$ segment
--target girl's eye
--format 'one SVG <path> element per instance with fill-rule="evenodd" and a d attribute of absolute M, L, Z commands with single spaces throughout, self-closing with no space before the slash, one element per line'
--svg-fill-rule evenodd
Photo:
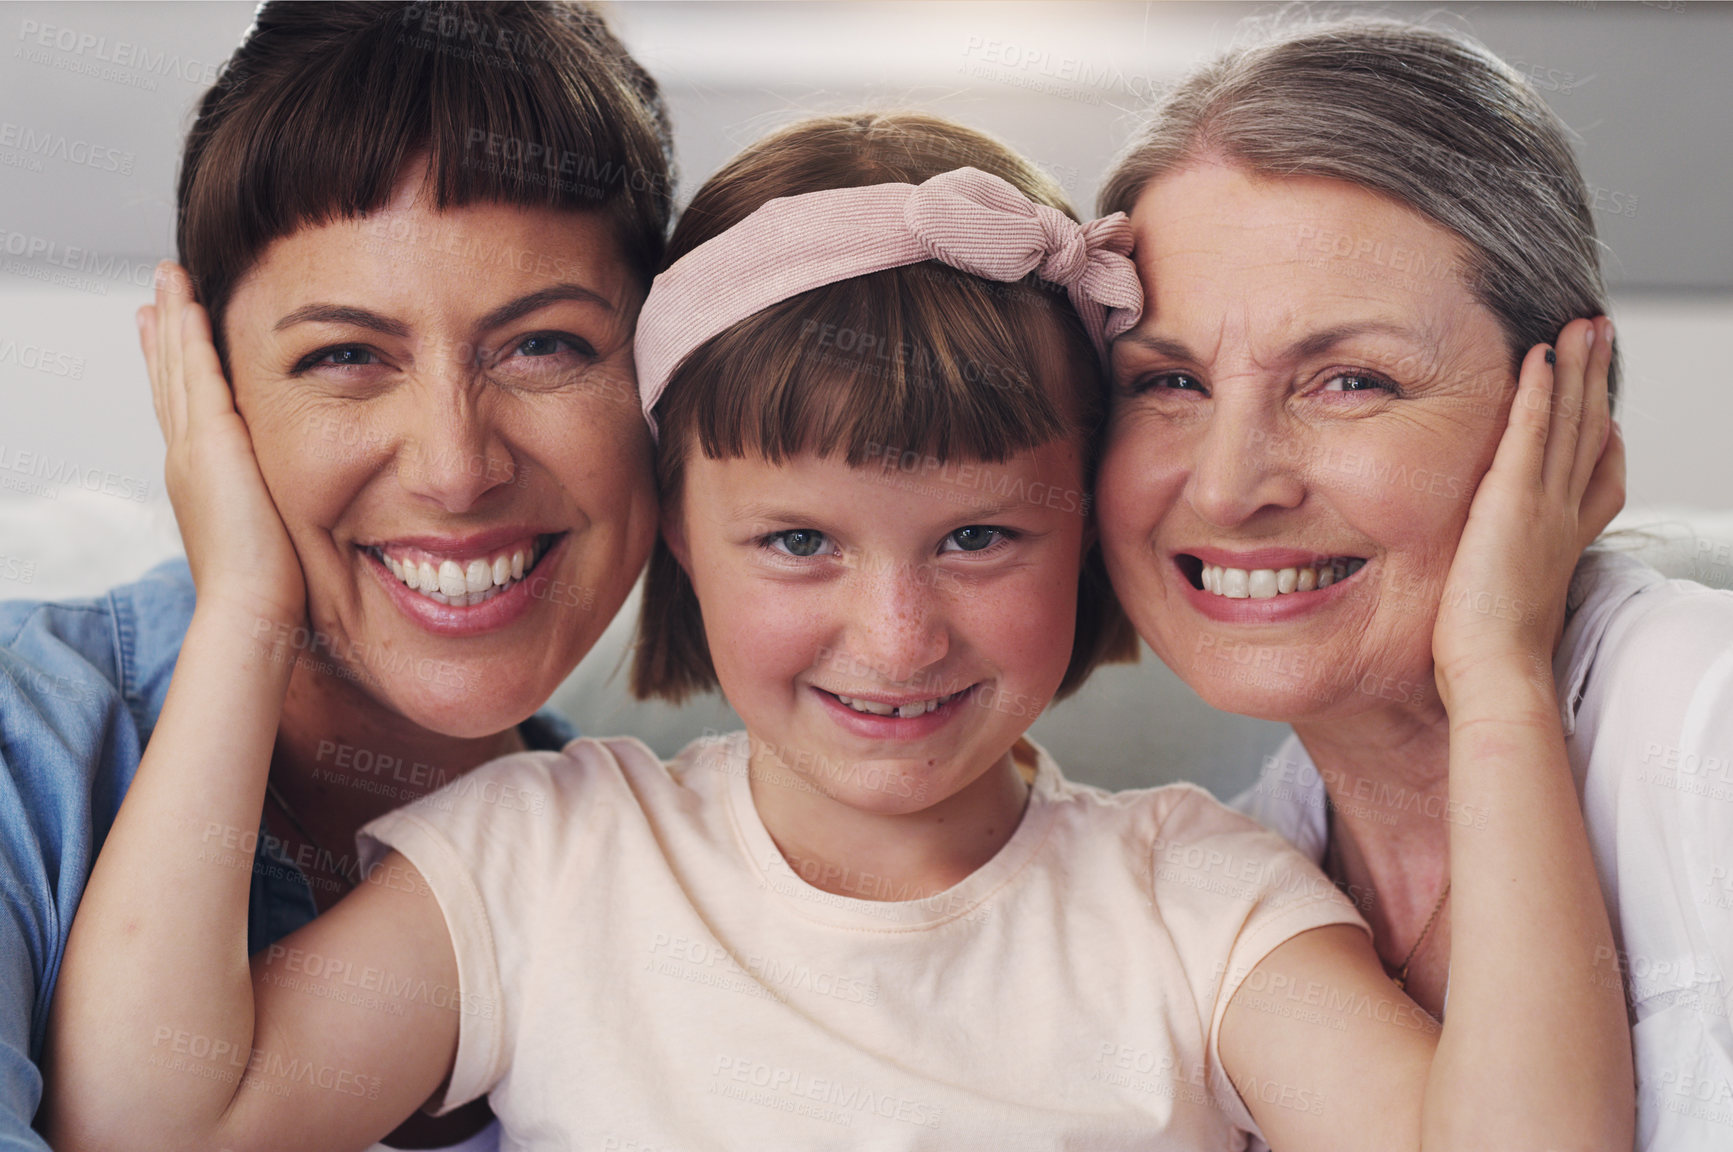
<path fill-rule="evenodd" d="M 1397 392 L 1395 385 L 1381 377 L 1369 373 L 1359 372 L 1344 372 L 1331 376 L 1320 390 L 1324 392 L 1358 392 L 1381 391 L 1393 394 Z"/>
<path fill-rule="evenodd" d="M 823 533 L 814 530 L 798 529 L 774 533 L 765 539 L 772 549 L 795 557 L 806 558 L 834 551 L 834 547 Z"/>
<path fill-rule="evenodd" d="M 947 536 L 945 546 L 941 551 L 955 551 L 976 552 L 983 551 L 1002 539 L 1009 539 L 1012 535 L 1008 530 L 982 525 L 971 525 L 956 530 Z"/>
<path fill-rule="evenodd" d="M 379 363 L 378 358 L 370 349 L 362 346 L 340 346 L 318 350 L 304 357 L 294 366 L 293 373 L 298 374 L 320 366 L 329 366 L 341 368 L 367 367 Z"/>

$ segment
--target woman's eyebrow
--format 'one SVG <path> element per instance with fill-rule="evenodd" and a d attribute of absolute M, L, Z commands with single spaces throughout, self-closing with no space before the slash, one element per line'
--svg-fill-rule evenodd
<path fill-rule="evenodd" d="M 322 303 L 316 303 L 303 306 L 284 316 L 274 326 L 274 331 L 281 331 L 302 323 L 319 322 L 366 328 L 396 337 L 405 337 L 410 333 L 407 325 L 364 308 Z"/>
<path fill-rule="evenodd" d="M 568 300 L 592 303 L 610 312 L 615 310 L 614 304 L 598 292 L 579 284 L 567 282 L 554 285 L 520 297 L 489 312 L 479 321 L 479 328 L 485 331 L 507 324 L 553 303 Z"/>
<path fill-rule="evenodd" d="M 1391 336 L 1414 343 L 1423 343 L 1419 332 L 1397 322 L 1380 320 L 1367 320 L 1331 327 L 1309 335 L 1295 342 L 1289 349 L 1289 354 L 1296 359 L 1318 355 L 1354 338 L 1366 335 L 1380 335 Z"/>
<path fill-rule="evenodd" d="M 1190 350 L 1183 342 L 1146 333 L 1129 332 L 1115 339 L 1114 344 L 1132 344 L 1167 359 L 1190 362 L 1196 360 Z"/>
<path fill-rule="evenodd" d="M 280 318 L 273 330 L 281 331 L 302 323 L 316 322 L 361 327 L 399 338 L 410 335 L 407 324 L 362 307 L 315 302 L 301 307 Z M 504 325 L 556 302 L 570 300 L 592 303 L 610 312 L 615 310 L 614 304 L 598 292 L 577 283 L 562 283 L 522 296 L 496 308 L 481 319 L 480 329 L 488 330 Z"/>

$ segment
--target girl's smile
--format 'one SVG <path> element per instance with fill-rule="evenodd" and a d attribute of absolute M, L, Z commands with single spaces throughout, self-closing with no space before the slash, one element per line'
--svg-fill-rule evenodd
<path fill-rule="evenodd" d="M 832 710 L 835 721 L 844 730 L 869 740 L 904 741 L 920 739 L 940 730 L 957 717 L 970 701 L 967 689 L 936 696 L 920 696 L 879 692 L 872 695 L 846 695 L 813 686 L 812 690 L 822 705 Z"/>

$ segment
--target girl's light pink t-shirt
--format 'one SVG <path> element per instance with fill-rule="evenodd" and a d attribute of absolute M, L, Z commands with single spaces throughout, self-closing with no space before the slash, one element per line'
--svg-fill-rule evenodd
<path fill-rule="evenodd" d="M 1009 843 L 961 884 L 935 894 L 900 892 L 873 874 L 802 875 L 777 850 L 753 806 L 743 734 L 699 740 L 666 765 L 637 740 L 575 741 L 560 753 L 525 753 L 493 762 L 362 830 L 365 859 L 400 850 L 432 885 L 451 932 L 461 980 L 460 1040 L 444 1109 L 487 1094 L 502 1126 L 502 1149 L 576 1147 L 638 1152 L 699 1148 L 1026 1149 L 1239 1149 L 1254 1122 L 1218 1064 L 1217 1034 L 1226 1003 L 1262 957 L 1298 932 L 1362 919 L 1319 871 L 1279 838 L 1189 784 L 1115 793 L 1070 782 L 1039 748 L 1030 802 Z M 1255 1086 L 1270 1106 L 1322 1110 L 1308 1092 Z M 871 768 L 810 763 L 803 772 L 870 772 Z"/>

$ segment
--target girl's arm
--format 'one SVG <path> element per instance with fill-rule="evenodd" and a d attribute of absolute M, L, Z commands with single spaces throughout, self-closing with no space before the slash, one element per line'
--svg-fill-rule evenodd
<path fill-rule="evenodd" d="M 50 1020 L 43 1121 L 57 1149 L 362 1148 L 390 1131 L 431 1095 L 450 1069 L 458 1036 L 456 1014 L 404 989 L 457 986 L 456 964 L 441 912 L 418 872 L 394 854 L 338 907 L 248 964 L 247 907 L 255 844 L 275 736 L 305 611 L 300 565 L 253 459 L 250 440 L 221 374 L 203 310 L 191 302 L 183 272 L 160 274 L 156 306 L 141 311 L 140 324 L 158 418 L 168 442 L 166 475 L 198 591 L 196 606 L 161 716 L 84 895 L 66 948 Z"/>
<path fill-rule="evenodd" d="M 1555 374 L 1539 346 L 1526 358 L 1507 430 L 1475 500 L 1451 570 L 1433 641 L 1438 684 L 1449 718 L 1449 793 L 1461 810 L 1487 814 L 1484 827 L 1452 823 L 1449 846 L 1452 913 L 1448 1013 L 1441 1031 L 1386 978 L 1366 936 L 1354 928 L 1332 927 L 1301 934 L 1270 953 L 1246 986 L 1301 990 L 1285 1004 L 1304 1003 L 1308 1013 L 1268 1012 L 1269 997 L 1234 995 L 1220 1028 L 1220 1057 L 1273 1148 L 1281 1150 L 1522 1149 L 1629 1149 L 1632 1139 L 1634 1100 L 1629 1034 L 1614 945 L 1566 754 L 1550 660 L 1562 626 L 1565 589 L 1578 556 L 1622 504 L 1622 450 L 1610 420 L 1606 378 L 1610 357 L 1610 325 L 1576 320 L 1560 334 Z"/>

